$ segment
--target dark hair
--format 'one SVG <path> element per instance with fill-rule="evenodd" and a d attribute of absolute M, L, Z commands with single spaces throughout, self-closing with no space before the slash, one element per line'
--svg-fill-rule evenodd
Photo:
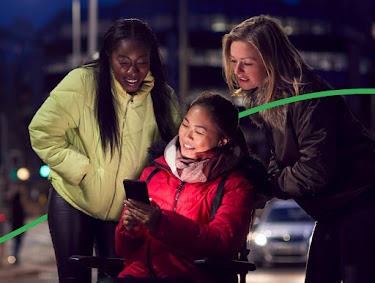
<path fill-rule="evenodd" d="M 171 102 L 167 94 L 167 87 L 160 54 L 159 53 L 159 44 L 157 38 L 147 24 L 138 19 L 131 18 L 129 19 L 118 19 L 108 30 L 104 36 L 98 59 L 94 61 L 97 71 L 97 95 L 95 104 L 97 119 L 100 131 L 102 146 L 105 150 L 109 144 L 111 151 L 119 145 L 119 133 L 117 117 L 115 109 L 114 100 L 111 91 L 111 78 L 110 65 L 111 55 L 118 47 L 122 40 L 133 39 L 141 42 L 150 49 L 150 71 L 155 79 L 153 88 L 151 94 L 156 121 L 163 141 L 172 139 L 174 135 L 171 125 L 171 112 L 170 106 Z"/>
<path fill-rule="evenodd" d="M 190 107 L 197 105 L 209 111 L 218 130 L 222 137 L 229 138 L 229 146 L 233 147 L 237 145 L 240 146 L 242 153 L 237 168 L 243 172 L 245 176 L 252 184 L 255 188 L 257 193 L 263 193 L 268 192 L 268 177 L 267 170 L 262 161 L 248 150 L 245 138 L 239 126 L 239 112 L 235 105 L 227 99 L 219 94 L 205 91 L 191 103 Z"/>
<path fill-rule="evenodd" d="M 227 138 L 233 141 L 236 139 L 239 121 L 239 112 L 233 103 L 224 97 L 217 93 L 206 91 L 199 96 L 191 103 L 190 107 L 198 105 L 209 111 L 218 130 L 220 138 Z"/>

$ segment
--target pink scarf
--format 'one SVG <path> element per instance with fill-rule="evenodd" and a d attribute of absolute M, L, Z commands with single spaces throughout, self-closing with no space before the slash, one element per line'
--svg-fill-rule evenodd
<path fill-rule="evenodd" d="M 181 181 L 190 183 L 205 182 L 213 179 L 236 166 L 242 154 L 240 147 L 236 145 L 234 148 L 227 146 L 221 147 L 217 147 L 202 153 L 200 153 L 197 159 L 184 158 L 181 154 L 180 147 L 178 141 L 178 136 L 170 141 L 165 150 L 164 155 L 166 161 L 175 176 L 179 178 Z"/>
<path fill-rule="evenodd" d="M 197 160 L 185 158 L 182 156 L 179 148 L 177 148 L 176 155 L 176 167 L 181 180 L 185 182 L 191 183 L 204 182 L 214 179 L 225 172 L 233 168 L 237 164 L 238 160 L 235 155 L 231 152 L 229 148 L 225 147 L 222 148 L 216 147 L 206 152 L 201 154 Z"/>

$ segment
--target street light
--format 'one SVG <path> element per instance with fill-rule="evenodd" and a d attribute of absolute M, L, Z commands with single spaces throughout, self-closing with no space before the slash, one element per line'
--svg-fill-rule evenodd
<path fill-rule="evenodd" d="M 23 167 L 22 167 L 17 170 L 17 178 L 22 181 L 27 181 L 30 177 L 30 172 L 27 168 Z"/>
<path fill-rule="evenodd" d="M 80 0 L 72 0 L 72 53 L 72 62 L 73 68 L 77 67 L 79 64 L 81 60 L 81 14 L 80 16 L 81 11 L 81 7 Z"/>
<path fill-rule="evenodd" d="M 87 33 L 88 41 L 88 45 L 87 54 L 88 58 L 93 59 L 97 51 L 97 35 L 98 27 L 97 29 L 98 23 L 98 5 L 97 0 L 89 0 L 88 25 L 88 35 Z"/>

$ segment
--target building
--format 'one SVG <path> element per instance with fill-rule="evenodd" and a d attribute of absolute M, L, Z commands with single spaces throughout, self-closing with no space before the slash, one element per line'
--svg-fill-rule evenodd
<path fill-rule="evenodd" d="M 21 127 L 25 127 L 48 94 L 67 72 L 80 63 L 91 60 L 95 53 L 90 48 L 90 43 L 100 47 L 101 37 L 114 20 L 121 17 L 137 17 L 147 22 L 156 33 L 161 43 L 166 71 L 170 83 L 177 91 L 182 102 L 186 105 L 202 90 L 216 90 L 226 94 L 227 90 L 222 76 L 221 45 L 222 36 L 234 26 L 245 19 L 258 14 L 270 14 L 280 19 L 291 40 L 300 51 L 307 63 L 313 67 L 336 88 L 366 88 L 375 87 L 375 55 L 374 51 L 375 31 L 375 8 L 372 0 L 353 1 L 347 0 L 338 1 L 330 0 L 219 0 L 213 1 L 179 0 L 140 0 L 136 2 L 122 1 L 112 6 L 98 7 L 97 17 L 89 17 L 90 7 L 82 6 L 78 21 L 72 21 L 72 10 L 63 11 L 35 34 L 32 40 L 23 38 L 23 44 L 19 44 L 19 37 L 4 32 L 0 33 L 1 40 L 0 49 L 17 51 L 17 46 L 22 46 L 22 55 L 12 56 L 0 55 L 0 60 L 6 60 L 7 71 L 0 72 L 0 90 L 7 93 L 7 106 L 2 107 L 20 116 L 15 120 L 22 121 Z M 375 133 L 375 96 L 346 96 L 348 104 L 361 120 Z M 34 167 L 41 165 L 30 148 L 26 133 L 19 133 L 11 137 L 8 144 L 19 146 L 25 153 L 25 162 Z M 96 36 L 89 33 L 97 23 Z M 15 141 L 22 140 L 23 144 L 18 145 Z M 19 83 L 18 77 L 25 78 Z"/>

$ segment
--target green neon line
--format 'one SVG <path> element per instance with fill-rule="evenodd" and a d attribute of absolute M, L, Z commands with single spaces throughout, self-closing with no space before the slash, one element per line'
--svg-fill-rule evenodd
<path fill-rule="evenodd" d="M 290 97 L 283 99 L 275 101 L 262 105 L 248 109 L 239 113 L 239 118 L 242 118 L 252 114 L 254 114 L 260 111 L 282 105 L 299 101 L 330 96 L 341 95 L 365 94 L 375 94 L 375 88 L 360 88 L 356 89 L 350 89 L 330 90 L 324 91 L 305 94 L 297 96 Z"/>
<path fill-rule="evenodd" d="M 331 90 L 305 94 L 299 96 L 295 96 L 275 101 L 243 111 L 239 113 L 239 119 L 247 116 L 258 112 L 264 110 L 274 107 L 286 104 L 309 99 L 331 96 L 340 95 L 370 94 L 375 94 L 375 88 L 359 88 L 355 89 L 347 89 Z M 39 218 L 20 228 L 0 238 L 0 244 L 28 230 L 34 227 L 47 220 L 47 213 Z"/>
<path fill-rule="evenodd" d="M 24 232 L 34 227 L 47 220 L 47 214 L 44 215 L 21 227 L 15 230 L 0 238 L 0 244 L 15 237 Z"/>

